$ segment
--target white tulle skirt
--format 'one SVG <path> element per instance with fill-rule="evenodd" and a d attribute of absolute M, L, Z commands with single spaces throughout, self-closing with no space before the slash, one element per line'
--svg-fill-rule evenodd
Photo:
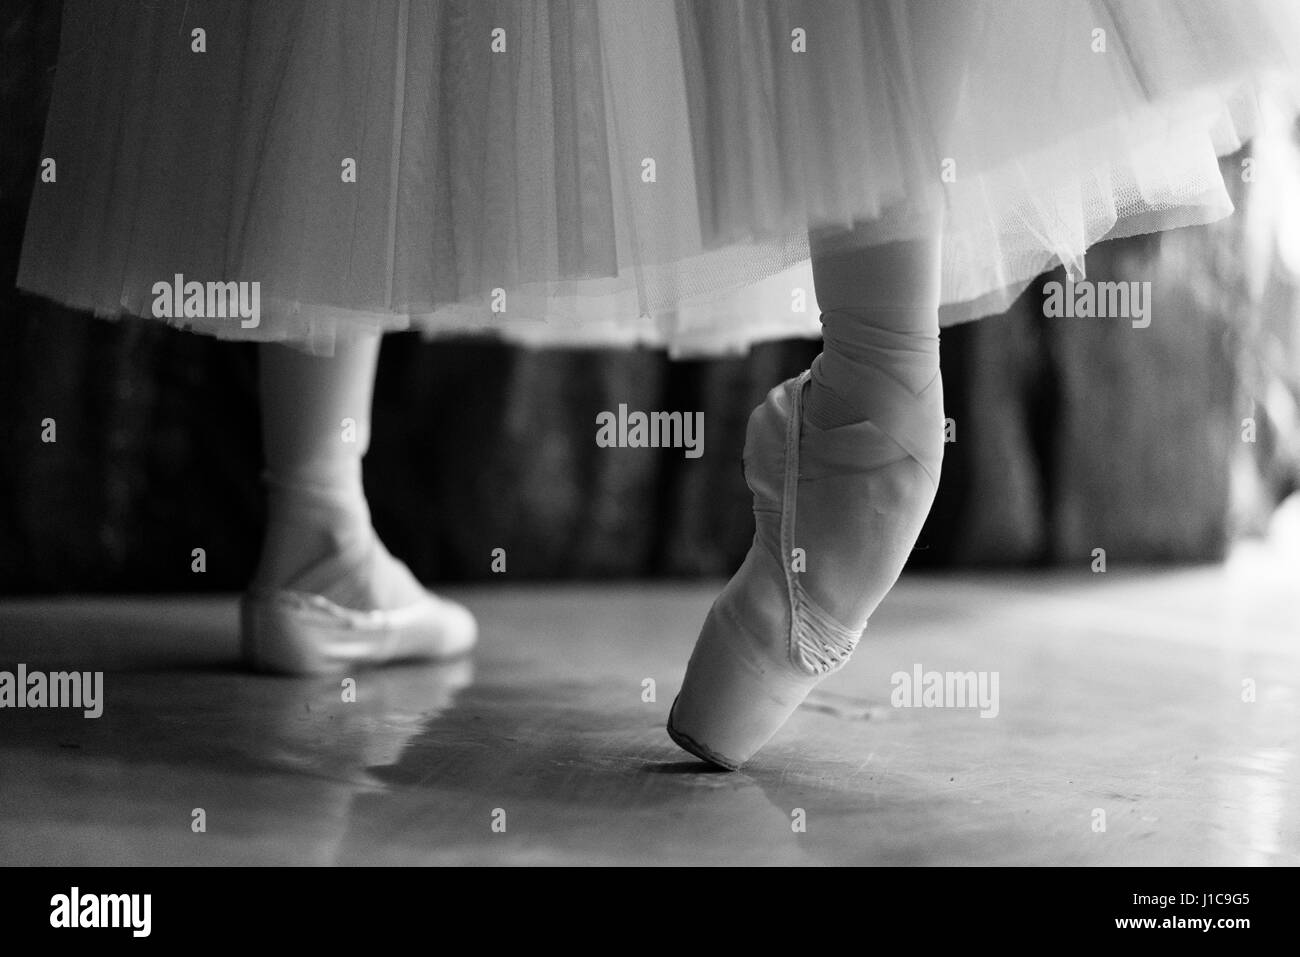
<path fill-rule="evenodd" d="M 944 323 L 1000 311 L 1037 275 L 1060 262 L 1085 275 L 1084 252 L 1098 240 L 1214 220 L 1232 211 L 1217 161 L 1253 135 L 1264 90 L 1295 108 L 1300 4 L 1294 0 L 686 0 L 186 2 L 72 0 L 67 4 L 52 104 L 19 273 L 20 287 L 103 316 L 139 315 L 225 338 L 287 341 L 325 352 L 340 335 L 417 328 L 433 335 L 483 331 L 534 344 L 652 344 L 695 355 L 739 350 L 758 340 L 818 334 L 808 237 L 812 230 L 842 246 L 870 246 L 942 229 Z M 257 321 L 193 301 L 186 284 L 256 283 Z"/>

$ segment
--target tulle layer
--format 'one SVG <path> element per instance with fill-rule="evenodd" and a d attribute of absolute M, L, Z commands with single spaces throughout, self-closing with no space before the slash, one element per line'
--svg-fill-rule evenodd
<path fill-rule="evenodd" d="M 56 161 L 56 180 L 36 184 L 19 276 L 21 287 L 103 315 L 140 314 L 224 338 L 289 341 L 327 352 L 337 337 L 414 327 L 432 335 L 483 332 L 533 344 L 663 345 L 683 355 L 735 351 L 761 339 L 818 334 L 808 232 L 832 248 L 851 248 L 944 231 L 943 322 L 1001 311 L 1035 275 L 1061 262 L 1083 276 L 1085 250 L 1100 239 L 1209 221 L 1232 211 L 1217 161 L 1254 134 L 1263 89 L 1295 108 L 1300 5 L 1274 0 L 1222 4 L 1201 0 L 968 0 L 964 3 L 734 0 L 519 2 L 72 2 L 68 3 L 44 155 Z M 257 325 L 234 318 L 159 314 L 157 283 L 258 282 Z"/>

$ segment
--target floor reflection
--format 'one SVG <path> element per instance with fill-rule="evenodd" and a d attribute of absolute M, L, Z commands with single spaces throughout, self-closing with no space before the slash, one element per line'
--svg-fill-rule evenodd
<path fill-rule="evenodd" d="M 0 667 L 105 669 L 105 712 L 97 721 L 54 710 L 0 710 L 0 861 L 7 863 L 198 863 L 430 864 L 485 863 L 1300 864 L 1299 788 L 1295 760 L 1300 651 L 1280 577 L 1244 576 L 1234 567 L 1124 576 L 906 579 L 873 623 L 873 636 L 744 773 L 715 773 L 675 748 L 662 731 L 710 587 L 493 589 L 461 594 L 480 614 L 485 642 L 472 661 L 364 672 L 342 678 L 299 680 L 249 676 L 236 670 L 232 599 L 25 601 L 0 604 Z M 918 664 L 942 670 L 999 672 L 1002 701 L 997 719 L 985 720 L 972 710 L 891 708 L 890 675 Z M 1259 687 L 1254 701 L 1242 701 L 1243 676 Z M 191 828 L 197 808 L 204 809 L 206 831 Z"/>

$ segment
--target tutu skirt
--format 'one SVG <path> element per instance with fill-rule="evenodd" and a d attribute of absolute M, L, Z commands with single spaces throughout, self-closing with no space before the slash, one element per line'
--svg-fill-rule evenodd
<path fill-rule="evenodd" d="M 1295 104 L 1300 5 L 1289 0 L 788 0 L 529 0 L 189 2 L 70 0 L 19 273 L 20 287 L 103 316 L 141 315 L 223 338 L 285 341 L 327 353 L 337 337 L 414 328 L 434 335 L 484 331 L 532 344 L 660 345 L 684 355 L 737 351 L 758 340 L 818 334 L 808 238 L 812 230 L 847 249 L 942 231 L 944 324 L 1002 310 L 1036 275 L 1062 262 L 1083 276 L 1085 251 L 1098 240 L 1214 220 L 1232 211 L 1217 161 L 1253 135 L 1264 93 Z M 188 284 L 256 284 L 257 321 L 188 303 Z"/>

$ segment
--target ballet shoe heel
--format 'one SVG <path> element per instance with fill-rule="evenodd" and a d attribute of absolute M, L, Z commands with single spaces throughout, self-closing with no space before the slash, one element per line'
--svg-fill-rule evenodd
<path fill-rule="evenodd" d="M 383 656 L 385 649 L 378 646 L 383 640 L 370 629 L 366 638 L 337 617 L 312 604 L 311 597 L 285 594 L 246 595 L 241 603 L 242 649 L 244 661 L 251 670 L 274 674 L 307 676 L 336 674 L 363 658 Z"/>
<path fill-rule="evenodd" d="M 777 667 L 762 664 L 736 646 L 736 623 L 728 622 L 729 614 L 715 603 L 705 622 L 688 666 L 686 677 L 670 711 L 667 729 L 672 740 L 686 751 L 721 768 L 736 771 L 779 731 L 803 700 L 814 682 L 777 673 Z"/>

